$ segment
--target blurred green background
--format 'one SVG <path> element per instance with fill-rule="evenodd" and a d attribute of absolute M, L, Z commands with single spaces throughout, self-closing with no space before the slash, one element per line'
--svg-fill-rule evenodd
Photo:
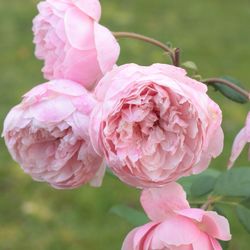
<path fill-rule="evenodd" d="M 126 186 L 111 176 L 106 176 L 102 188 L 98 189 L 83 187 L 77 190 L 67 191 L 61 191 L 55 190 L 43 183 L 36 183 L 23 173 L 16 163 L 12 161 L 1 138 L 0 146 L 0 250 L 27 250 L 31 249 L 42 250 L 115 250 L 120 249 L 123 239 L 133 226 L 109 211 L 112 206 L 121 203 L 140 208 L 138 200 L 139 191 Z M 182 49 L 182 61 L 189 60 L 195 61 L 204 77 L 230 75 L 241 81 L 250 90 L 250 34 L 249 30 L 250 16 L 250 5 L 249 0 L 202 0 L 175 0 L 170 1 L 164 0 L 149 1 L 145 0 L 109 0 L 102 1 L 103 13 L 101 23 L 107 26 L 114 31 L 132 31 L 151 36 L 164 42 L 171 42 Z M 37 13 L 35 0 L 0 0 L 0 130 L 4 118 L 11 107 L 19 102 L 23 94 L 36 84 L 44 82 L 41 72 L 42 63 L 35 59 L 33 53 L 32 34 L 31 30 L 32 19 Z M 223 126 L 226 138 L 224 153 L 212 163 L 211 167 L 225 169 L 234 136 L 243 125 L 249 106 L 236 104 L 215 93 L 211 89 L 210 94 L 221 106 L 224 116 Z M 154 62 L 166 62 L 166 56 L 158 49 L 138 41 L 125 40 L 121 40 L 121 56 L 118 64 L 133 62 L 149 65 Z M 230 250 L 249 250 L 250 237 L 233 217 L 231 226 L 233 235 L 233 239 L 230 245 Z M 249 165 L 246 149 L 236 164 L 243 166 Z"/>

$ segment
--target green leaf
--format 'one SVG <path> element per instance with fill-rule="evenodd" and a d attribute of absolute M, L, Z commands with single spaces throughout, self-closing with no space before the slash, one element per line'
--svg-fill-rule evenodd
<path fill-rule="evenodd" d="M 243 95 L 231 88 L 221 83 L 216 83 L 213 85 L 215 89 L 219 91 L 225 96 L 231 100 L 236 102 L 241 103 L 243 104 L 248 102 L 249 101 L 247 97 Z M 241 83 L 237 80 L 233 78 L 227 76 L 225 77 L 221 77 L 221 79 L 227 80 L 238 86 L 242 88 L 242 87 Z"/>
<path fill-rule="evenodd" d="M 198 68 L 196 64 L 192 61 L 187 61 L 183 63 L 182 62 L 181 66 L 187 69 L 193 70 L 195 72 L 199 71 L 198 70 Z"/>
<path fill-rule="evenodd" d="M 247 208 L 241 205 L 238 205 L 236 208 L 236 213 L 239 220 L 246 230 L 250 233 L 250 209 Z"/>
<path fill-rule="evenodd" d="M 205 195 L 213 191 L 214 186 L 216 182 L 216 178 L 212 176 L 206 175 L 202 175 L 197 178 L 196 178 L 192 184 L 191 189 L 191 195 L 195 197 L 199 197 L 200 196 Z"/>
<path fill-rule="evenodd" d="M 217 212 L 218 214 L 223 216 L 227 218 L 228 218 L 227 212 L 226 212 L 229 206 L 232 206 L 229 204 L 224 204 L 217 203 L 213 204 L 213 210 Z"/>
<path fill-rule="evenodd" d="M 221 246 L 223 249 L 223 250 L 227 250 L 229 247 L 229 241 L 219 241 Z"/>
<path fill-rule="evenodd" d="M 224 196 L 230 196 L 249 197 L 250 195 L 250 168 L 244 167 L 240 167 L 242 168 L 236 168 L 229 170 L 226 172 L 220 175 L 216 182 L 214 190 L 214 193 Z"/>
<path fill-rule="evenodd" d="M 250 209 L 250 198 L 249 198 L 242 200 L 240 203 L 241 205 L 249 209 Z"/>
<path fill-rule="evenodd" d="M 126 220 L 135 226 L 139 226 L 145 224 L 149 221 L 147 217 L 144 213 L 137 210 L 133 208 L 123 205 L 116 205 L 110 209 L 110 212 L 115 214 Z"/>
<path fill-rule="evenodd" d="M 210 176 L 216 178 L 221 174 L 221 172 L 217 170 L 213 169 L 208 169 L 206 170 L 200 174 L 196 175 L 192 175 L 187 177 L 184 177 L 179 180 L 178 179 L 178 183 L 182 185 L 187 194 L 187 195 L 191 195 L 191 188 L 194 181 L 198 179 L 202 176 Z"/>

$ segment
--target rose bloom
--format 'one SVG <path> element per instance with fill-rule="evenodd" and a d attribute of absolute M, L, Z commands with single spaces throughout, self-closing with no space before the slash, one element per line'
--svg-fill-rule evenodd
<path fill-rule="evenodd" d="M 72 80 L 82 84 L 86 88 L 91 89 L 95 86 L 96 82 L 108 71 L 112 69 L 118 58 L 120 49 L 118 44 L 110 31 L 98 23 L 101 13 L 101 7 L 98 0 L 47 0 L 39 3 L 38 6 L 39 13 L 35 18 L 33 22 L 33 26 L 35 49 L 35 54 L 37 58 L 44 60 L 45 64 L 42 70 L 46 79 L 50 80 L 63 78 Z"/>
<path fill-rule="evenodd" d="M 247 116 L 246 122 L 245 125 L 240 131 L 236 137 L 233 143 L 233 145 L 231 155 L 229 160 L 228 167 L 231 168 L 236 160 L 239 156 L 243 149 L 247 143 L 250 143 L 250 111 Z M 248 157 L 250 161 L 250 148 L 249 150 Z"/>
<path fill-rule="evenodd" d="M 205 211 L 201 209 L 190 208 L 188 202 L 187 202 L 185 193 L 180 185 L 176 183 L 171 183 L 162 188 L 147 189 L 142 192 L 141 203 L 151 222 L 137 228 L 130 232 L 123 243 L 122 250 L 222 250 L 222 249 L 217 239 L 227 241 L 231 239 L 229 225 L 227 219 L 212 211 Z"/>
<path fill-rule="evenodd" d="M 12 109 L 7 116 L 4 123 L 3 135 L 7 146 L 14 160 L 19 163 L 24 171 L 38 181 L 44 181 L 56 188 L 62 189 L 78 187 L 88 182 L 92 182 L 93 185 L 100 185 L 104 170 L 102 166 L 102 158 L 96 154 L 91 144 L 88 131 L 89 121 L 89 116 L 95 104 L 95 100 L 92 97 L 81 85 L 71 81 L 65 80 L 56 80 L 43 84 L 39 85 L 24 95 L 23 101 Z"/>
<path fill-rule="evenodd" d="M 210 99 L 206 93 L 207 87 L 203 84 L 186 76 L 185 70 L 169 65 L 157 64 L 147 67 L 129 64 L 114 69 L 101 80 L 95 90 L 95 96 L 99 102 L 92 114 L 90 136 L 95 149 L 100 155 L 104 155 L 110 167 L 119 178 L 130 185 L 138 187 L 157 187 L 162 186 L 183 176 L 199 173 L 208 167 L 211 158 L 219 155 L 223 147 L 223 132 L 221 128 L 222 115 L 219 106 Z"/>

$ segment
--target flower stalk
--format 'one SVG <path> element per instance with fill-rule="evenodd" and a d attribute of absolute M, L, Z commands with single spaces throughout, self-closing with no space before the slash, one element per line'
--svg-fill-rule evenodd
<path fill-rule="evenodd" d="M 153 38 L 136 33 L 132 32 L 113 32 L 113 34 L 117 39 L 122 38 L 129 38 L 137 40 L 140 40 L 153 45 L 160 48 L 166 52 L 170 57 L 171 61 L 173 65 L 179 67 L 180 65 L 180 49 L 178 48 L 172 48 L 161 42 Z M 227 80 L 219 78 L 210 78 L 202 80 L 203 83 L 209 86 L 209 85 L 213 85 L 217 83 L 220 83 L 234 90 L 240 94 L 245 97 L 250 101 L 250 93 L 242 88 Z"/>
<path fill-rule="evenodd" d="M 117 39 L 122 38 L 129 38 L 143 41 L 154 45 L 164 50 L 169 55 L 173 65 L 178 67 L 180 63 L 180 49 L 178 48 L 171 48 L 163 43 L 155 39 L 139 34 L 131 32 L 113 32 L 113 34 Z"/>

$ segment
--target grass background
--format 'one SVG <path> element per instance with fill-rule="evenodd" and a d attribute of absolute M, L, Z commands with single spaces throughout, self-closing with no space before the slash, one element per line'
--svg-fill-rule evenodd
<path fill-rule="evenodd" d="M 108 212 L 113 205 L 120 203 L 138 207 L 139 191 L 126 186 L 110 176 L 106 176 L 102 188 L 96 189 L 85 187 L 70 191 L 60 191 L 52 189 L 48 185 L 34 182 L 12 161 L 1 138 L 0 148 L 0 250 L 78 250 L 82 249 L 99 250 L 118 250 L 127 232 L 134 226 Z M 200 72 L 204 77 L 230 75 L 240 79 L 249 90 L 250 87 L 249 67 L 250 63 L 250 34 L 249 29 L 250 15 L 249 0 L 219 0 L 187 0 L 161 0 L 152 1 L 146 0 L 110 0 L 102 1 L 103 13 L 101 22 L 114 31 L 132 31 L 151 36 L 165 42 L 171 41 L 175 46 L 182 48 L 182 61 L 193 60 L 199 65 Z M 0 127 L 2 131 L 2 122 L 10 108 L 21 100 L 21 95 L 37 84 L 44 82 L 40 71 L 42 63 L 34 58 L 33 51 L 31 25 L 32 18 L 37 14 L 35 0 L 0 0 Z M 228 159 L 232 140 L 244 122 L 249 106 L 236 104 L 226 99 L 219 94 L 210 91 L 211 95 L 221 106 L 224 116 L 223 126 L 226 137 L 224 153 L 212 163 L 211 167 L 225 169 L 225 164 Z M 166 62 L 166 58 L 161 51 L 149 45 L 136 41 L 121 40 L 121 56 L 118 64 L 133 62 L 149 65 L 154 62 Z M 249 250 L 250 236 L 244 231 L 235 218 L 231 218 L 231 224 L 233 239 L 230 245 L 230 250 Z M 248 166 L 246 149 L 236 164 Z"/>

